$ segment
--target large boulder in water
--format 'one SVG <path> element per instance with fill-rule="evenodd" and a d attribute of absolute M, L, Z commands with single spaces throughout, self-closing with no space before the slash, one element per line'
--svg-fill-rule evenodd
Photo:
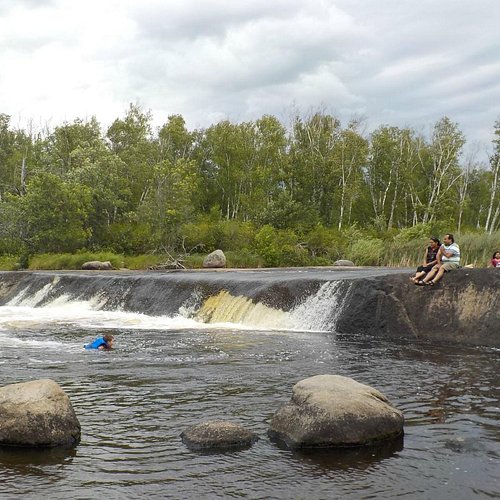
<path fill-rule="evenodd" d="M 218 249 L 206 256 L 203 262 L 203 268 L 224 268 L 226 265 L 226 258 L 224 253 L 222 250 Z"/>
<path fill-rule="evenodd" d="M 57 383 L 49 379 L 43 379 L 22 383 L 12 384 L 0 388 L 0 446 L 48 447 L 61 446 L 74 446 L 80 441 L 81 427 L 68 396 Z"/>
<path fill-rule="evenodd" d="M 257 435 L 238 424 L 221 420 L 213 420 L 194 425 L 181 434 L 182 441 L 192 450 L 219 450 L 248 448 L 258 439 Z"/>
<path fill-rule="evenodd" d="M 294 387 L 291 401 L 275 413 L 270 424 L 269 435 L 272 439 L 283 442 L 292 449 L 305 448 L 347 447 L 369 445 L 402 435 L 404 419 L 402 412 L 394 408 L 383 394 L 371 387 L 357 382 L 351 378 L 334 375 L 319 375 L 299 381 Z"/>
<path fill-rule="evenodd" d="M 113 266 L 110 261 L 88 261 L 81 265 L 82 270 L 113 270 Z"/>

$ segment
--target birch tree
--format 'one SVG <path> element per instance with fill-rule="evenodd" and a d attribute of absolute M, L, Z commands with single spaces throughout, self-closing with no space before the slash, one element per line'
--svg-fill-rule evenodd
<path fill-rule="evenodd" d="M 459 160 L 465 139 L 457 124 L 452 122 L 445 116 L 435 124 L 429 149 L 431 163 L 428 175 L 428 186 L 429 194 L 422 219 L 422 223 L 432 222 L 435 218 L 438 211 L 442 214 L 443 210 L 451 208 L 452 204 L 447 198 L 451 189 L 460 178 L 461 172 L 459 165 Z"/>
<path fill-rule="evenodd" d="M 490 176 L 489 201 L 485 226 L 485 230 L 490 234 L 499 226 L 500 220 L 500 168 L 500 119 L 495 122 L 494 138 L 493 141 L 494 148 L 493 153 L 490 158 Z"/>

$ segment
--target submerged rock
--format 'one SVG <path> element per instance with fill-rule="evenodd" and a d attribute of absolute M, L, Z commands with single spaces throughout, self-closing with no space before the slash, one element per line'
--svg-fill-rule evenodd
<path fill-rule="evenodd" d="M 249 447 L 258 440 L 258 436 L 240 425 L 231 422 L 220 420 L 213 420 L 194 425 L 181 434 L 182 441 L 189 448 L 195 450 L 213 450 L 240 449 Z"/>
<path fill-rule="evenodd" d="M 298 382 L 294 387 L 291 401 L 279 409 L 274 415 L 270 424 L 269 435 L 272 439 L 283 442 L 292 449 L 306 448 L 346 447 L 369 445 L 402 435 L 404 419 L 402 412 L 394 408 L 383 394 L 371 387 L 357 382 L 351 378 L 334 375 L 318 375 Z"/>
<path fill-rule="evenodd" d="M 59 446 L 75 446 L 80 440 L 81 428 L 70 401 L 67 395 L 57 383 L 49 379 L 42 379 L 24 383 L 12 384 L 0 388 L 0 446 L 50 447 Z"/>
<path fill-rule="evenodd" d="M 222 268 L 226 266 L 226 259 L 225 255 L 222 250 L 218 249 L 206 256 L 203 262 L 203 268 Z"/>
<path fill-rule="evenodd" d="M 88 261 L 81 265 L 82 270 L 113 270 L 113 266 L 110 261 Z"/>

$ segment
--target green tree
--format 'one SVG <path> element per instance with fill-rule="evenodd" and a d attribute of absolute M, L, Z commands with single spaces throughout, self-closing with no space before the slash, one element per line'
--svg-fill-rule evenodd
<path fill-rule="evenodd" d="M 130 204 L 127 211 L 136 211 L 146 196 L 152 175 L 153 166 L 158 162 L 158 152 L 152 136 L 151 125 L 152 116 L 150 112 L 144 112 L 137 106 L 131 104 L 125 118 L 115 120 L 108 130 L 106 135 L 112 152 L 116 154 L 124 164 L 122 175 L 128 179 L 131 193 Z"/>
<path fill-rule="evenodd" d="M 422 166 L 428 183 L 422 219 L 422 223 L 433 222 L 438 212 L 442 219 L 452 211 L 457 200 L 450 196 L 452 187 L 458 182 L 462 174 L 459 163 L 465 139 L 457 124 L 452 122 L 449 118 L 444 117 L 435 124 L 431 140 L 428 149 L 429 162 L 422 161 Z"/>
<path fill-rule="evenodd" d="M 418 142 L 409 128 L 401 129 L 397 127 L 381 126 L 371 134 L 369 159 L 366 170 L 366 181 L 368 185 L 375 219 L 382 220 L 387 230 L 392 228 L 396 220 L 403 226 L 412 221 L 407 210 L 409 200 L 410 206 L 415 208 L 419 207 L 419 194 L 420 190 L 419 179 L 414 177 L 414 173 L 419 164 L 418 151 Z"/>
<path fill-rule="evenodd" d="M 35 176 L 27 185 L 27 192 L 25 196 L 17 200 L 20 208 L 19 223 L 23 225 L 18 228 L 20 236 L 30 253 L 39 252 L 71 252 L 83 247 L 90 234 L 87 223 L 91 200 L 91 194 L 88 188 L 79 184 L 66 183 L 53 174 L 48 173 Z"/>
<path fill-rule="evenodd" d="M 95 117 L 93 117 L 87 122 L 77 118 L 73 123 L 64 123 L 63 125 L 56 127 L 43 143 L 44 155 L 38 160 L 38 168 L 43 167 L 43 171 L 53 173 L 63 178 L 73 169 L 73 158 L 75 150 L 81 150 L 96 149 L 102 142 L 100 127 Z"/>
<path fill-rule="evenodd" d="M 128 179 L 124 174 L 126 167 L 123 161 L 114 153 L 107 148 L 104 143 L 100 142 L 94 145 L 75 149 L 71 154 L 72 170 L 66 177 L 69 182 L 76 183 L 87 187 L 91 194 L 91 207 L 88 217 L 88 223 L 91 233 L 89 244 L 92 248 L 116 248 L 112 240 L 117 236 L 115 230 L 125 222 L 129 223 L 135 212 L 130 216 L 128 210 L 132 205 L 132 187 Z M 117 252 L 122 247 L 116 247 Z"/>
<path fill-rule="evenodd" d="M 199 188 L 199 176 L 193 161 L 181 158 L 174 162 L 166 160 L 153 167 L 153 173 L 147 195 L 139 210 L 139 221 L 147 224 L 152 228 L 153 238 L 152 244 L 157 248 L 164 246 L 172 248 L 178 240 L 180 227 L 191 219 L 193 212 L 193 199 Z"/>

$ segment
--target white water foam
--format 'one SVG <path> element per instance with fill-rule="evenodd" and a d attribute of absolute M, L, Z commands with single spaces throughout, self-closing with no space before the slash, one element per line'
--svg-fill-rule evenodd
<path fill-rule="evenodd" d="M 0 307 L 0 330 L 24 328 L 34 328 L 42 326 L 71 325 L 89 329 L 114 328 L 141 329 L 150 329 L 155 330 L 191 328 L 201 326 L 196 321 L 180 316 L 173 317 L 163 316 L 149 316 L 137 313 L 118 311 L 108 311 L 95 309 L 95 301 L 64 301 L 62 296 L 55 301 L 47 306 L 37 308 L 22 306 L 8 306 Z"/>
<path fill-rule="evenodd" d="M 289 312 L 267 308 L 260 304 L 252 304 L 252 313 L 236 318 L 222 316 L 209 324 L 194 318 L 194 309 L 199 307 L 199 297 L 179 309 L 179 314 L 172 316 L 149 316 L 141 313 L 127 312 L 120 310 L 103 310 L 103 296 L 97 295 L 90 300 L 84 301 L 72 299 L 69 295 L 61 295 L 49 302 L 46 301 L 51 289 L 57 284 L 57 278 L 32 296 L 28 296 L 28 289 L 23 290 L 6 305 L 0 308 L 0 331 L 20 329 L 33 329 L 52 326 L 76 326 L 88 329 L 138 329 L 161 330 L 206 329 L 229 329 L 244 330 L 249 329 L 268 330 L 315 331 L 331 331 L 339 306 L 339 282 L 328 282 L 322 285 L 319 290 Z M 266 314 L 266 309 L 279 314 Z M 35 307 L 44 300 L 44 306 Z"/>
<path fill-rule="evenodd" d="M 47 284 L 39 290 L 33 295 L 28 295 L 29 289 L 29 285 L 25 288 L 17 295 L 9 301 L 7 305 L 15 306 L 20 305 L 26 306 L 35 307 L 39 304 L 48 296 L 50 292 L 57 284 L 61 280 L 57 276 L 53 278 L 52 282 Z"/>
<path fill-rule="evenodd" d="M 296 329 L 300 329 L 320 331 L 331 331 L 335 329 L 335 322 L 341 310 L 341 299 L 339 295 L 341 281 L 325 282 L 316 293 L 310 296 L 303 302 L 290 311 L 289 315 L 292 323 Z"/>

